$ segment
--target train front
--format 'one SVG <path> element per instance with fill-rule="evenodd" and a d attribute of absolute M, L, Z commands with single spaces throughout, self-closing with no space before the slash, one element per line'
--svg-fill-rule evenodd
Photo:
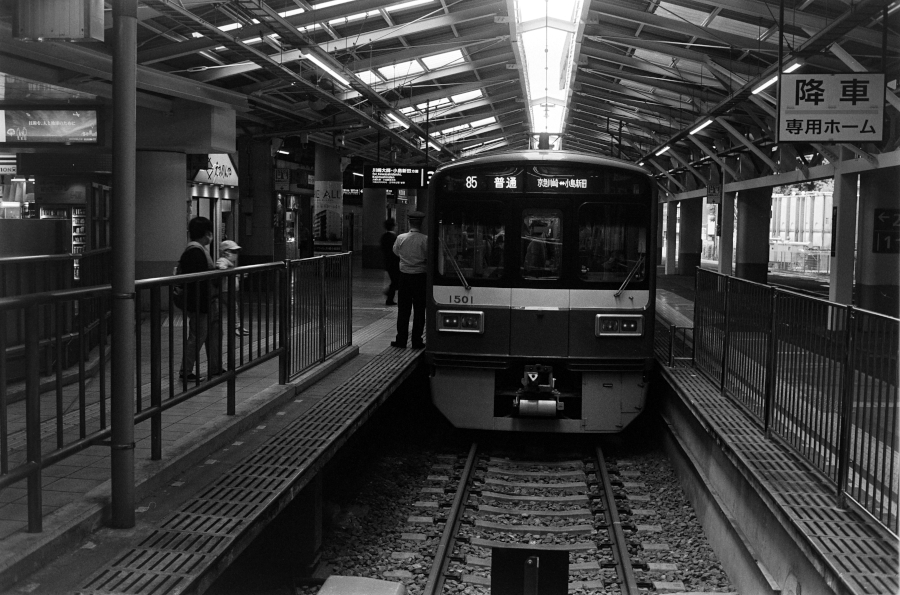
<path fill-rule="evenodd" d="M 437 170 L 429 189 L 429 286 L 426 339 L 433 402 L 455 427 L 486 430 L 577 433 L 616 433 L 634 420 L 644 407 L 652 363 L 655 295 L 656 210 L 654 186 L 644 170 L 622 162 L 567 153 L 533 151 L 471 160 Z"/>

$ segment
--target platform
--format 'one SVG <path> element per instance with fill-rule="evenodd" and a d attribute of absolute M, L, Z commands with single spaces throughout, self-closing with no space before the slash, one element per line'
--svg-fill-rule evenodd
<path fill-rule="evenodd" d="M 237 377 L 237 405 L 235 417 L 223 415 L 224 384 L 212 388 L 207 393 L 172 410 L 165 418 L 166 447 L 162 461 L 149 460 L 149 436 L 136 429 L 136 527 L 125 531 L 107 528 L 110 493 L 108 449 L 96 447 L 45 470 L 43 533 L 28 533 L 24 486 L 13 486 L 0 493 L 0 541 L 0 592 L 10 587 L 32 593 L 67 593 L 82 586 L 88 577 L 158 527 L 167 526 L 168 515 L 183 516 L 180 506 L 187 506 L 211 483 L 228 481 L 228 471 L 267 445 L 267 441 L 293 426 L 296 431 L 309 431 L 307 452 L 295 448 L 296 463 L 291 484 L 275 486 L 270 494 L 257 493 L 267 513 L 287 503 L 278 499 L 299 490 L 342 442 L 411 372 L 423 352 L 389 347 L 395 335 L 396 307 L 384 305 L 382 270 L 362 269 L 357 260 L 353 273 L 353 345 L 311 370 L 290 385 L 279 385 L 277 362 L 270 362 Z M 234 511 L 241 525 L 250 513 L 246 508 Z M 178 579 L 190 574 L 185 568 L 178 572 L 166 572 Z M 359 375 L 369 379 L 359 383 Z"/>
<path fill-rule="evenodd" d="M 838 505 L 834 486 L 783 442 L 767 438 L 764 431 L 732 400 L 722 395 L 715 384 L 689 365 L 660 366 L 660 373 L 672 389 L 658 403 L 668 427 L 678 429 L 668 450 L 684 463 L 678 470 L 684 485 L 709 485 L 709 491 L 688 494 L 715 550 L 731 552 L 732 561 L 722 559 L 732 581 L 742 593 L 800 593 L 823 593 L 896 595 L 900 590 L 898 541 L 864 517 Z M 660 276 L 658 282 L 657 314 L 670 325 L 687 326 L 693 317 L 692 279 L 682 276 Z M 743 566 L 758 569 L 752 576 L 734 576 L 735 558 L 745 557 Z M 687 474 L 696 474 L 696 481 L 685 481 Z"/>

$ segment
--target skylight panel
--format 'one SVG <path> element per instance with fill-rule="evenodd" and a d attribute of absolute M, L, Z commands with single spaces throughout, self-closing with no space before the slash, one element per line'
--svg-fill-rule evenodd
<path fill-rule="evenodd" d="M 432 110 L 439 106 L 445 104 L 447 104 L 451 101 L 447 98 L 442 98 L 428 102 L 416 105 L 416 109 L 424 113 L 427 109 Z"/>
<path fill-rule="evenodd" d="M 355 75 L 361 80 L 368 85 L 372 85 L 382 83 L 383 80 L 370 70 L 359 72 Z"/>
<path fill-rule="evenodd" d="M 578 30 L 578 23 L 582 10 L 582 0 L 554 0 L 552 6 L 545 0 L 516 0 L 516 25 L 519 56 L 523 64 L 523 72 L 532 118 L 532 132 L 561 132 L 572 74 L 573 54 L 575 43 L 574 32 Z"/>
<path fill-rule="evenodd" d="M 664 17 L 676 19 L 697 25 L 702 25 L 705 20 L 709 17 L 710 13 L 703 11 L 691 9 L 666 2 L 661 2 L 654 14 Z"/>
<path fill-rule="evenodd" d="M 409 75 L 424 72 L 424 70 L 418 62 L 413 60 L 407 62 L 399 63 L 395 65 L 387 66 L 378 68 L 378 73 L 385 77 L 388 80 L 393 80 L 399 78 L 405 77 Z"/>
<path fill-rule="evenodd" d="M 490 124 L 496 123 L 496 118 L 492 116 L 470 123 L 471 128 L 477 128 L 485 125 Z"/>
<path fill-rule="evenodd" d="M 472 91 L 453 96 L 451 96 L 451 100 L 455 103 L 458 104 L 483 97 L 483 92 L 480 89 Z"/>
<path fill-rule="evenodd" d="M 440 131 L 435 134 L 442 135 L 449 135 L 464 129 L 469 129 L 469 124 L 464 124 L 456 126 Z"/>
<path fill-rule="evenodd" d="M 431 70 L 442 68 L 451 64 L 460 64 L 464 60 L 462 52 L 459 50 L 455 50 L 448 52 L 422 58 L 422 62 L 425 63 L 426 67 Z"/>
<path fill-rule="evenodd" d="M 725 32 L 740 35 L 754 40 L 759 39 L 760 35 L 766 33 L 767 27 L 757 24 L 746 23 L 725 17 L 717 16 L 711 22 L 710 27 Z"/>

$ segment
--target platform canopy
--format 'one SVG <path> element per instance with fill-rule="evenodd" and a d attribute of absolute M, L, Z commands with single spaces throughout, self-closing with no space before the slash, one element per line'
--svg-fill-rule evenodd
<path fill-rule="evenodd" d="M 397 164 L 435 164 L 491 151 L 536 146 L 537 132 L 547 131 L 552 146 L 586 151 L 644 163 L 670 192 L 684 192 L 711 181 L 710 166 L 737 171 L 728 159 L 745 160 L 758 175 L 804 172 L 838 158 L 842 148 L 877 165 L 881 154 L 896 152 L 900 138 L 900 101 L 895 94 L 900 70 L 900 0 L 863 0 L 549 0 L 139 0 L 138 75 L 139 105 L 166 111 L 167 101 L 183 99 L 231 107 L 237 111 L 238 134 L 284 139 L 285 147 L 299 139 L 333 143 L 346 153 L 371 161 L 391 155 Z M 781 70 L 813 75 L 884 73 L 885 99 L 881 140 L 778 142 L 776 84 L 764 85 L 778 75 L 780 59 Z M 0 64 L 10 89 L 23 80 L 55 84 L 72 92 L 104 98 L 111 97 L 112 2 L 105 2 L 105 40 L 73 43 L 23 41 L 12 1 L 0 3 Z"/>

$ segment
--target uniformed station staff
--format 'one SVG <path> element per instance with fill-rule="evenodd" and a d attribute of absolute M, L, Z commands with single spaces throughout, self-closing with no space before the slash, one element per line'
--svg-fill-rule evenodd
<path fill-rule="evenodd" d="M 400 277 L 399 281 L 397 331 L 396 340 L 390 344 L 395 347 L 406 348 L 409 330 L 408 326 L 411 312 L 413 317 L 411 346 L 415 349 L 422 349 L 425 345 L 423 336 L 425 317 L 427 236 L 420 231 L 426 214 L 420 211 L 412 211 L 408 213 L 409 231 L 398 236 L 392 250 L 400 259 Z"/>

